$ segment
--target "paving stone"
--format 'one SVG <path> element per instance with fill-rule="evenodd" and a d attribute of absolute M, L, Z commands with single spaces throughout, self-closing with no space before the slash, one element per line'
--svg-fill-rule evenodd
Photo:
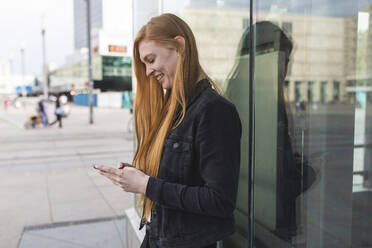
<path fill-rule="evenodd" d="M 60 247 L 74 247 L 117 248 L 121 248 L 125 247 L 125 218 L 116 219 L 99 221 L 90 221 L 87 223 L 75 223 L 58 225 L 40 229 L 34 228 L 25 231 L 21 239 L 19 248 L 31 248 L 35 247 L 39 248 Z"/>

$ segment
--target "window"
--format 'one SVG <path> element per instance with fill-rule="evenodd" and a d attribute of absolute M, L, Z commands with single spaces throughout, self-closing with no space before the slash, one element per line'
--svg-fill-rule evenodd
<path fill-rule="evenodd" d="M 300 81 L 296 81 L 295 84 L 295 102 L 299 102 L 301 99 L 301 83 Z"/>
<path fill-rule="evenodd" d="M 251 246 L 259 248 L 274 247 L 372 247 L 372 217 L 372 180 L 369 176 L 372 172 L 372 149 L 368 147 L 372 140 L 372 118 L 367 114 L 372 112 L 371 102 L 367 100 L 372 94 L 367 86 L 368 75 L 372 75 L 371 58 L 372 54 L 367 52 L 372 43 L 370 39 L 365 39 L 371 32 L 371 2 L 359 0 L 339 0 L 336 8 L 335 1 L 320 1 L 307 4 L 303 0 L 280 1 L 256 0 L 254 12 L 255 30 L 254 42 L 256 46 L 272 42 L 280 47 L 263 55 L 255 54 L 254 97 L 255 112 L 254 121 L 254 155 L 252 165 L 255 171 L 254 180 L 254 236 Z M 275 75 L 281 75 L 281 69 L 290 47 L 294 47 L 289 55 L 294 59 L 289 79 L 294 82 L 294 103 L 287 101 L 283 103 L 281 83 L 275 80 Z M 346 86 L 346 82 L 355 80 L 357 86 L 350 85 Z M 276 22 L 281 23 L 280 29 L 274 26 Z M 264 55 L 268 60 L 261 64 Z M 279 58 L 275 55 L 279 50 Z"/>
<path fill-rule="evenodd" d="M 326 97 L 327 83 L 326 81 L 322 81 L 321 84 L 320 93 L 320 97 L 321 103 L 326 103 L 327 98 Z"/>
<path fill-rule="evenodd" d="M 340 99 L 340 82 L 338 81 L 334 81 L 333 84 L 333 100 L 335 101 L 339 101 Z"/>
<path fill-rule="evenodd" d="M 248 18 L 244 18 L 243 21 L 243 29 L 248 29 L 249 27 L 249 19 Z"/>
<path fill-rule="evenodd" d="M 314 83 L 313 81 L 309 81 L 308 83 L 308 87 L 307 92 L 308 102 L 311 103 L 314 101 Z"/>
<path fill-rule="evenodd" d="M 292 33 L 292 23 L 290 22 L 283 22 L 282 25 L 283 30 L 290 34 Z"/>

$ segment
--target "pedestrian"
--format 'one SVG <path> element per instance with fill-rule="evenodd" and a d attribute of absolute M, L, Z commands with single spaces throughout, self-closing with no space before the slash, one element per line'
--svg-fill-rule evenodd
<path fill-rule="evenodd" d="M 5 97 L 4 100 L 3 104 L 4 106 L 4 110 L 7 111 L 8 105 L 8 101 L 9 101 L 7 97 Z"/>
<path fill-rule="evenodd" d="M 37 110 L 43 126 L 46 127 L 48 126 L 47 115 L 45 110 L 44 99 L 41 99 L 38 103 Z"/>
<path fill-rule="evenodd" d="M 234 211 L 236 204 L 240 164 L 240 151 L 241 123 L 236 107 L 218 93 L 217 87 L 204 71 L 199 63 L 197 47 L 192 31 L 183 20 L 172 14 L 164 14 L 153 18 L 141 28 L 135 39 L 133 55 L 134 69 L 137 80 L 137 90 L 134 107 L 134 116 L 138 145 L 132 164 L 121 163 L 118 168 L 100 165 L 94 167 L 127 192 L 141 193 L 138 204 L 142 212 L 140 227 L 146 226 L 146 235 L 140 247 L 180 247 L 187 248 L 216 247 L 218 242 L 235 232 Z"/>
<path fill-rule="evenodd" d="M 50 126 L 54 125 L 58 120 L 59 123 L 59 128 L 62 128 L 62 120 L 63 112 L 64 114 L 63 108 L 60 101 L 60 97 L 57 97 L 55 104 L 55 110 L 56 120 L 51 123 L 49 123 L 49 127 Z"/>
<path fill-rule="evenodd" d="M 48 99 L 43 99 L 42 102 L 44 110 L 45 118 L 45 125 L 47 126 L 49 121 L 48 118 Z"/>

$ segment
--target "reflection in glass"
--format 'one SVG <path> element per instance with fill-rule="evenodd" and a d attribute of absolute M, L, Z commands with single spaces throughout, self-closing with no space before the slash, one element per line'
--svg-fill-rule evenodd
<path fill-rule="evenodd" d="M 326 94 L 327 86 L 327 82 L 322 81 L 321 84 L 321 93 L 320 91 L 321 97 L 321 103 L 324 103 L 322 104 L 326 103 Z"/>
<path fill-rule="evenodd" d="M 308 91 L 307 98 L 309 99 L 307 99 L 309 103 L 312 103 L 314 100 L 314 83 L 313 81 L 309 81 L 308 84 L 308 88 L 307 93 Z"/>
<path fill-rule="evenodd" d="M 255 69 L 255 156 L 255 247 L 372 247 L 372 181 L 371 177 L 372 161 L 371 141 L 372 137 L 371 80 L 371 51 L 372 32 L 370 27 L 372 7 L 369 1 L 302 1 L 256 0 L 254 21 L 258 24 L 267 21 L 276 23 L 293 44 L 294 48 L 290 57 L 291 73 L 286 75 L 286 79 L 289 83 L 289 91 L 285 100 L 284 109 L 280 97 L 281 88 L 280 71 L 281 66 L 280 52 L 264 54 L 271 57 L 266 61 L 260 51 L 259 43 L 269 34 L 256 30 L 254 40 L 256 44 Z M 281 194 L 283 188 L 293 180 L 293 175 L 280 169 L 282 165 L 291 166 L 290 162 L 281 164 L 277 157 L 286 157 L 289 149 L 279 150 L 280 141 L 285 143 L 287 133 L 294 154 L 299 154 L 300 160 L 297 164 L 301 171 L 300 184 L 310 186 L 291 199 L 291 191 Z M 295 214 L 291 216 L 277 209 L 284 201 L 289 209 L 292 202 Z M 287 224 L 294 217 L 293 225 L 279 227 L 279 218 L 287 219 Z M 286 110 L 288 124 L 279 116 L 285 116 L 282 109 Z M 288 127 L 288 133 L 285 129 L 280 132 L 279 126 Z M 313 168 L 314 174 L 308 172 L 306 168 Z M 286 23 L 291 23 L 290 29 Z M 310 180 L 315 175 L 315 181 Z"/>
<path fill-rule="evenodd" d="M 292 33 L 292 23 L 290 22 L 283 22 L 282 27 L 283 30 L 287 33 Z"/>
<path fill-rule="evenodd" d="M 296 81 L 295 84 L 295 102 L 297 103 L 301 101 L 301 83 L 300 81 Z"/>
<path fill-rule="evenodd" d="M 255 62 L 255 142 L 255 168 L 254 203 L 255 225 L 254 235 L 256 245 L 264 247 L 282 246 L 291 242 L 293 236 L 297 234 L 297 224 L 296 219 L 298 212 L 296 208 L 296 198 L 313 184 L 316 175 L 314 170 L 309 166 L 301 146 L 297 144 L 299 140 L 294 136 L 304 134 L 295 132 L 291 107 L 287 102 L 288 96 L 287 91 L 289 83 L 285 79 L 293 43 L 280 27 L 271 22 L 263 21 L 254 25 L 256 37 Z M 300 90 L 300 82 L 296 82 L 295 88 L 297 92 L 296 101 L 301 101 Z"/>
<path fill-rule="evenodd" d="M 333 84 L 333 100 L 335 101 L 339 101 L 340 97 L 340 82 L 336 81 L 334 81 Z"/>
<path fill-rule="evenodd" d="M 235 248 L 242 248 L 248 246 L 248 188 L 248 179 L 249 175 L 248 166 L 249 160 L 248 156 L 249 144 L 248 137 L 249 133 L 249 115 L 245 114 L 249 112 L 249 89 L 248 85 L 249 79 L 249 75 L 247 71 L 249 68 L 249 59 L 246 40 L 242 39 L 238 48 L 238 54 L 225 86 L 226 87 L 225 94 L 227 98 L 234 103 L 239 113 L 243 129 L 242 128 L 241 149 L 241 163 L 239 184 L 238 193 L 237 207 L 234 214 L 236 219 L 237 231 L 233 236 L 225 240 L 224 241 L 224 246 Z"/>
<path fill-rule="evenodd" d="M 249 25 L 249 0 L 226 0 L 222 1 L 218 0 L 193 0 L 189 1 L 185 0 L 176 1 L 170 0 L 163 0 L 164 7 L 164 11 L 174 13 L 180 16 L 189 24 L 195 35 L 199 54 L 200 62 L 203 68 L 214 81 L 220 85 L 224 83 L 235 61 L 236 50 L 239 44 L 239 41 L 243 32 Z"/>

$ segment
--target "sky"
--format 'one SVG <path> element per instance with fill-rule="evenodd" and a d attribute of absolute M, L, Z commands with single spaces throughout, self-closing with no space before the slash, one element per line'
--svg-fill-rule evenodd
<path fill-rule="evenodd" d="M 59 66 L 64 64 L 65 57 L 73 52 L 73 0 L 13 0 L 11 1 L 1 1 L 0 16 L 0 35 L 1 39 L 0 46 L 0 61 L 6 61 L 13 60 L 12 67 L 14 73 L 21 74 L 21 54 L 20 50 L 23 44 L 25 53 L 25 70 L 26 74 L 40 74 L 42 71 L 42 37 L 41 33 L 42 21 L 42 17 L 44 14 L 44 24 L 46 32 L 45 36 L 46 40 L 46 59 L 48 64 L 54 64 Z"/>

